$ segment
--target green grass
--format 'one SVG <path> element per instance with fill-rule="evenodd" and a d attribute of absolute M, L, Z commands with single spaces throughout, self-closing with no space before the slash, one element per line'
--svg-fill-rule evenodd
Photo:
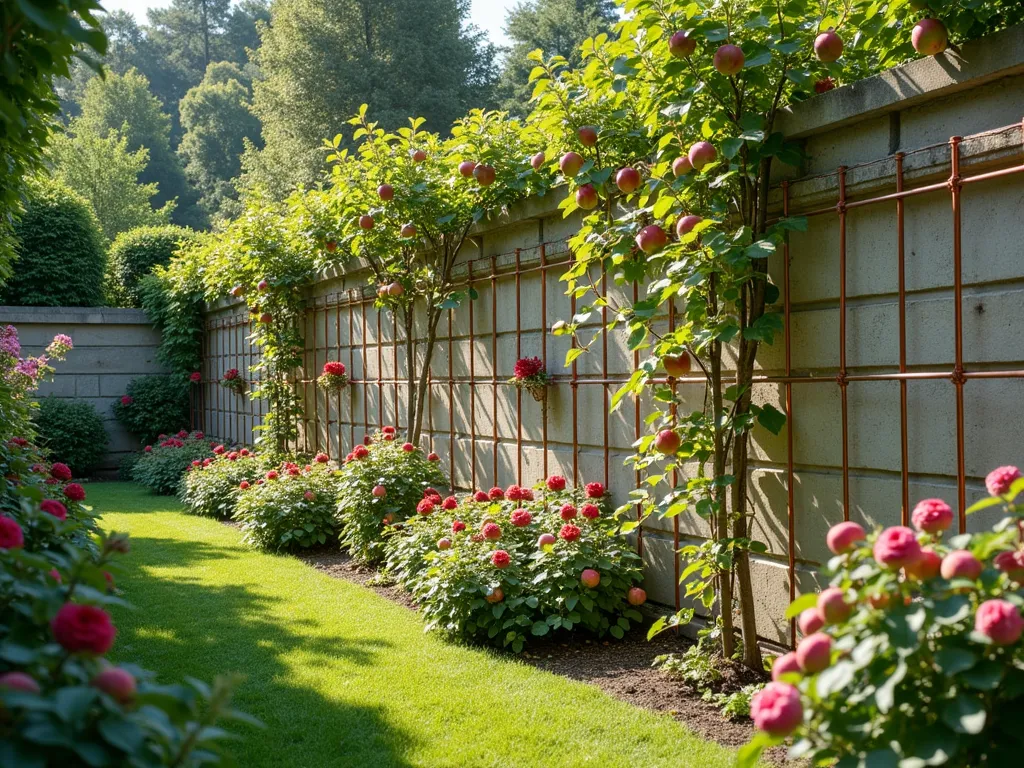
<path fill-rule="evenodd" d="M 117 581 L 136 610 L 116 613 L 119 632 L 113 655 L 156 671 L 164 683 L 190 676 L 210 680 L 219 673 L 238 670 L 247 676 L 235 703 L 267 724 L 266 730 L 249 729 L 232 751 L 241 767 L 307 768 L 345 766 L 376 768 L 415 766 L 450 767 L 693 766 L 712 768 L 732 765 L 731 751 L 700 739 L 667 716 L 645 711 L 608 697 L 597 688 L 568 680 L 485 650 L 457 646 L 425 633 L 419 615 L 362 587 L 324 575 L 292 558 L 255 553 L 241 545 L 239 532 L 212 520 L 185 515 L 176 500 L 154 497 L 127 483 L 91 485 L 88 499 L 102 514 L 105 529 L 130 532 L 133 545 Z"/>

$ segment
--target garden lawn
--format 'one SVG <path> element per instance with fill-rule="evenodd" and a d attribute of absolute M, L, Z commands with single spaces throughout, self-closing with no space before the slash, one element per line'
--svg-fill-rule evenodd
<path fill-rule="evenodd" d="M 131 533 L 132 545 L 117 583 L 136 608 L 115 613 L 119 633 L 112 655 L 156 671 L 162 682 L 180 681 L 185 675 L 207 680 L 234 670 L 247 676 L 235 699 L 238 707 L 265 722 L 265 731 L 245 727 L 244 740 L 230 747 L 240 766 L 281 768 L 425 766 L 478 767 L 663 766 L 713 768 L 732 765 L 732 752 L 697 738 L 674 720 L 613 699 L 594 687 L 568 680 L 485 650 L 457 646 L 425 633 L 419 615 L 362 587 L 327 576 L 293 558 L 256 553 L 242 545 L 239 531 L 212 520 L 184 515 L 177 500 L 151 496 L 132 484 L 91 484 L 88 499 L 103 515 L 103 528 Z"/>

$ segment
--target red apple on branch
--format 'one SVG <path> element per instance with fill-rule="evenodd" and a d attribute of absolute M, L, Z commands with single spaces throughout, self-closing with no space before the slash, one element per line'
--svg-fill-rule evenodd
<path fill-rule="evenodd" d="M 926 18 L 918 21 L 913 28 L 911 38 L 914 49 L 920 54 L 934 56 L 946 50 L 948 43 L 948 33 L 946 27 L 941 21 L 931 18 Z"/>
<path fill-rule="evenodd" d="M 402 284 L 398 282 L 392 282 L 388 287 L 388 295 L 392 297 L 399 297 L 403 295 L 405 290 Z"/>
<path fill-rule="evenodd" d="M 410 149 L 410 156 L 413 160 L 415 162 L 419 163 L 425 161 L 427 156 L 425 151 L 421 149 Z"/>
<path fill-rule="evenodd" d="M 672 169 L 674 176 L 678 177 L 689 173 L 693 168 L 688 156 L 684 155 L 672 162 Z"/>
<path fill-rule="evenodd" d="M 574 177 L 580 170 L 584 161 L 582 156 L 575 152 L 570 151 L 563 155 L 560 161 L 559 165 L 562 172 L 566 177 Z"/>
<path fill-rule="evenodd" d="M 715 53 L 713 59 L 713 66 L 720 73 L 726 76 L 733 76 L 739 73 L 743 68 L 745 61 L 744 55 L 740 47 L 732 44 L 726 44 L 719 47 Z"/>
<path fill-rule="evenodd" d="M 546 156 L 544 152 L 539 152 L 532 157 L 530 162 L 534 170 L 539 170 L 544 164 L 546 160 Z"/>
<path fill-rule="evenodd" d="M 654 442 L 654 446 L 656 450 L 664 455 L 674 455 L 681 445 L 681 439 L 678 433 L 670 429 L 666 429 L 659 432 L 656 436 Z"/>
<path fill-rule="evenodd" d="M 379 186 L 377 192 L 381 200 L 386 202 L 392 200 L 394 196 L 394 189 L 392 185 L 386 183 Z"/>
<path fill-rule="evenodd" d="M 674 378 L 681 378 L 690 373 L 692 366 L 692 360 L 687 352 L 683 352 L 679 357 L 669 355 L 662 358 L 662 363 L 668 375 Z"/>
<path fill-rule="evenodd" d="M 636 237 L 636 242 L 639 248 L 646 254 L 650 255 L 659 251 L 668 243 L 667 233 L 658 225 L 650 225 L 643 228 Z"/>
<path fill-rule="evenodd" d="M 640 187 L 641 183 L 641 177 L 639 172 L 633 167 L 626 167 L 619 170 L 616 176 L 616 185 L 620 191 L 626 194 L 630 194 Z"/>
<path fill-rule="evenodd" d="M 842 56 L 843 50 L 843 41 L 831 27 L 829 30 L 817 36 L 814 43 L 814 51 L 817 58 L 821 61 L 827 63 L 835 62 Z"/>
<path fill-rule="evenodd" d="M 591 184 L 586 184 L 579 187 L 576 192 L 576 202 L 579 207 L 585 210 L 593 210 L 599 203 L 599 197 L 595 188 Z"/>
<path fill-rule="evenodd" d="M 358 223 L 359 227 L 364 230 L 372 230 L 374 226 L 375 222 L 373 217 L 369 215 L 363 215 L 359 217 Z"/>
<path fill-rule="evenodd" d="M 688 158 L 693 168 L 700 172 L 706 166 L 714 161 L 717 157 L 717 153 L 713 145 L 706 141 L 700 141 L 692 145 L 689 151 Z"/>
<path fill-rule="evenodd" d="M 465 160 L 458 167 L 459 173 L 464 177 L 471 177 L 477 166 L 475 162 L 470 160 Z"/>
<path fill-rule="evenodd" d="M 473 172 L 474 177 L 481 186 L 487 187 L 494 183 L 496 176 L 495 169 L 489 165 L 477 165 Z"/>
<path fill-rule="evenodd" d="M 676 233 L 681 238 L 692 231 L 696 225 L 703 220 L 701 216 L 690 214 L 681 217 L 678 221 L 676 227 Z"/>
<path fill-rule="evenodd" d="M 401 237 L 406 238 L 412 238 L 416 236 L 417 232 L 415 225 L 411 223 L 406 223 L 408 224 L 403 225 L 400 231 Z"/>
<path fill-rule="evenodd" d="M 578 131 L 578 137 L 581 143 L 582 144 L 587 147 L 592 147 L 596 145 L 598 138 L 598 129 L 594 126 L 583 126 Z"/>
<path fill-rule="evenodd" d="M 696 48 L 696 40 L 692 37 L 688 31 L 681 30 L 673 34 L 669 41 L 669 50 L 672 55 L 677 58 L 686 58 L 693 54 Z"/>

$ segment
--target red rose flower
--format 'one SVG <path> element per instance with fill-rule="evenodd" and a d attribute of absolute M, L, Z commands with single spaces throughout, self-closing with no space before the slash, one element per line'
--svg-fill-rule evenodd
<path fill-rule="evenodd" d="M 329 456 L 325 453 L 320 453 L 316 454 L 315 461 L 322 464 L 329 462 Z"/>
<path fill-rule="evenodd" d="M 415 446 L 411 443 L 407 442 L 402 445 L 402 450 L 406 452 L 412 452 L 415 450 Z"/>
<path fill-rule="evenodd" d="M 834 89 L 836 86 L 835 81 L 830 77 L 826 77 L 816 81 L 814 85 L 814 89 L 817 94 L 822 94 Z"/>
<path fill-rule="evenodd" d="M 201 372 L 194 372 L 190 374 L 190 380 L 194 383 L 199 383 L 202 378 Z"/>
<path fill-rule="evenodd" d="M 518 484 L 513 484 L 508 487 L 505 492 L 505 499 L 512 501 L 518 501 L 522 500 L 522 489 Z"/>
<path fill-rule="evenodd" d="M 459 520 L 455 520 L 452 524 L 452 529 L 453 533 L 458 533 L 466 529 L 466 524 Z"/>
<path fill-rule="evenodd" d="M 517 361 L 514 366 L 514 376 L 518 379 L 522 379 L 534 376 L 544 369 L 544 363 L 537 357 L 522 358 Z"/>
<path fill-rule="evenodd" d="M 241 481 L 238 487 L 242 490 L 247 490 L 250 486 L 249 482 L 247 481 Z"/>
<path fill-rule="evenodd" d="M 561 491 L 565 489 L 566 485 L 566 480 L 563 476 L 553 475 L 546 480 L 547 488 L 552 491 Z"/>
<path fill-rule="evenodd" d="M 487 522 L 482 527 L 481 532 L 486 539 L 491 540 L 496 540 L 501 538 L 501 528 L 495 522 Z"/>
<path fill-rule="evenodd" d="M 133 397 L 125 395 L 121 397 L 120 401 L 123 406 L 130 406 L 133 402 Z"/>
<path fill-rule="evenodd" d="M 521 488 L 521 501 L 534 501 L 534 494 L 532 490 L 528 488 Z"/>
<path fill-rule="evenodd" d="M 563 520 L 568 521 L 573 519 L 576 517 L 577 513 L 576 507 L 570 503 L 565 503 L 560 510 L 560 515 Z"/>
<path fill-rule="evenodd" d="M 396 428 L 391 425 L 382 427 L 382 432 L 385 434 L 389 434 L 394 435 L 396 432 Z"/>
<path fill-rule="evenodd" d="M 40 503 L 40 509 L 62 521 L 67 519 L 67 511 L 65 506 L 56 500 L 46 499 Z"/>
<path fill-rule="evenodd" d="M 9 445 L 13 447 L 25 447 L 28 445 L 28 441 L 24 438 L 20 437 L 16 437 L 9 440 Z"/>
<path fill-rule="evenodd" d="M 353 451 L 353 455 L 355 459 L 362 459 L 366 458 L 369 454 L 368 449 L 363 445 L 357 445 Z"/>
<path fill-rule="evenodd" d="M 343 363 L 336 361 L 326 362 L 323 368 L 323 374 L 338 376 L 343 376 L 346 372 L 346 368 Z"/>
<path fill-rule="evenodd" d="M 586 484 L 585 489 L 587 497 L 592 498 L 601 498 L 605 492 L 604 486 L 598 482 L 594 482 Z"/>
<path fill-rule="evenodd" d="M 184 439 L 188 437 L 188 433 L 187 430 L 180 430 L 177 434 L 176 436 L 181 439 Z"/>
<path fill-rule="evenodd" d="M 600 515 L 600 510 L 595 504 L 583 504 L 580 511 L 583 517 L 589 520 L 597 519 Z"/>
<path fill-rule="evenodd" d="M 151 445 L 147 445 L 144 449 L 144 452 L 149 453 L 151 453 L 153 449 Z"/>
<path fill-rule="evenodd" d="M 212 449 L 215 455 L 222 455 L 227 451 L 223 445 L 218 445 Z"/>
<path fill-rule="evenodd" d="M 996 469 L 989 473 L 986 477 L 986 487 L 991 496 L 1002 496 L 1008 493 L 1013 482 L 1021 477 L 1021 472 L 1016 466 L 1004 466 Z"/>
<path fill-rule="evenodd" d="M 431 501 L 427 499 L 423 499 L 417 504 L 416 510 L 419 514 L 424 515 L 430 515 L 434 510 L 434 505 Z"/>
<path fill-rule="evenodd" d="M 492 564 L 498 569 L 502 569 L 508 566 L 511 562 L 510 554 L 503 550 L 496 550 L 492 555 L 491 560 Z"/>
<path fill-rule="evenodd" d="M 428 460 L 434 462 L 439 462 L 440 458 L 438 454 L 431 452 L 427 457 Z"/>
<path fill-rule="evenodd" d="M 84 501 L 86 497 L 86 493 L 83 487 L 80 484 L 72 483 L 65 486 L 64 491 L 66 498 L 72 501 L 79 502 Z"/>
<path fill-rule="evenodd" d="M 532 522 L 532 516 L 529 511 L 522 509 L 517 509 L 511 513 L 510 519 L 513 525 L 520 527 L 524 527 L 528 525 Z"/>
<path fill-rule="evenodd" d="M 93 606 L 67 603 L 61 608 L 51 622 L 51 627 L 54 638 L 65 649 L 73 653 L 85 653 L 100 655 L 107 653 L 113 645 L 116 630 L 107 613 L 101 609 Z"/>
<path fill-rule="evenodd" d="M 55 478 L 49 477 L 44 480 L 46 485 L 56 485 L 60 482 Z M 17 479 L 15 477 L 8 479 Z"/>
<path fill-rule="evenodd" d="M 18 549 L 24 547 L 24 537 L 23 532 L 20 526 L 16 521 L 9 517 L 0 515 L 0 549 Z"/>
<path fill-rule="evenodd" d="M 204 433 L 200 431 L 197 431 L 192 434 L 193 439 L 200 440 L 204 439 Z"/>
<path fill-rule="evenodd" d="M 457 508 L 458 504 L 456 497 L 450 496 L 445 498 L 442 505 L 445 510 L 453 510 Z"/>
<path fill-rule="evenodd" d="M 487 492 L 481 490 L 476 492 L 473 497 L 474 501 L 482 503 L 489 501 L 489 497 Z"/>
<path fill-rule="evenodd" d="M 498 487 L 492 487 L 488 493 L 489 499 L 493 501 L 500 500 L 504 498 L 504 492 L 502 488 Z"/>
<path fill-rule="evenodd" d="M 573 524 L 566 524 L 562 526 L 559 536 L 563 539 L 570 542 L 576 541 L 581 536 L 581 529 L 577 526 Z"/>
<path fill-rule="evenodd" d="M 279 474 L 276 470 L 271 470 L 266 473 L 266 479 L 271 481 L 279 479 Z"/>
<path fill-rule="evenodd" d="M 68 466 L 63 463 L 58 462 L 51 465 L 50 473 L 52 477 L 60 481 L 67 481 L 72 478 L 72 474 Z"/>

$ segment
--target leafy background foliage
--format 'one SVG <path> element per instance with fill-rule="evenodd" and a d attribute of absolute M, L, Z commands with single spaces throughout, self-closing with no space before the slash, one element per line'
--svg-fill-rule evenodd
<path fill-rule="evenodd" d="M 120 423 L 144 444 L 156 443 L 159 434 L 174 434 L 189 426 L 190 419 L 189 406 L 189 384 L 182 376 L 160 375 L 141 377 L 131 380 L 124 394 L 133 399 L 128 405 L 118 401 L 113 406 L 114 414 Z"/>
<path fill-rule="evenodd" d="M 141 307 L 140 281 L 157 266 L 166 266 L 181 245 L 194 238 L 194 233 L 188 229 L 172 226 L 141 227 L 122 232 L 115 239 L 109 251 L 108 260 L 108 290 L 119 298 L 119 306 Z"/>
<path fill-rule="evenodd" d="M 102 461 L 106 454 L 109 440 L 102 418 L 90 402 L 81 400 L 69 400 L 51 396 L 42 399 L 33 417 L 41 446 L 46 450 L 51 460 L 66 463 L 76 476 L 85 475 Z"/>

